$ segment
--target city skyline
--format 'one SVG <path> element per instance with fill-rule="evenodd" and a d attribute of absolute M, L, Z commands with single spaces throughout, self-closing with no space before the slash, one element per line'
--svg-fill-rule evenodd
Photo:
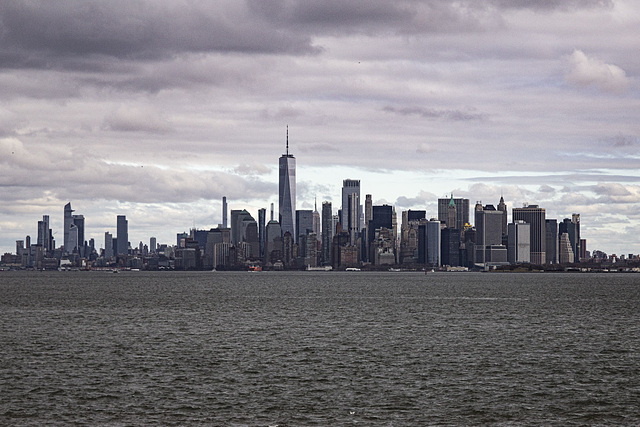
<path fill-rule="evenodd" d="M 375 2 L 338 4 L 225 2 L 177 5 L 160 1 L 136 6 L 124 2 L 40 3 L 9 2 L 0 12 L 3 29 L 0 47 L 0 219 L 0 252 L 14 251 L 16 240 L 37 236 L 37 223 L 47 214 L 58 247 L 63 241 L 62 207 L 69 202 L 85 217 L 84 236 L 102 242 L 105 231 L 116 235 L 115 217 L 126 214 L 132 246 L 155 235 L 159 242 L 173 242 L 176 232 L 214 227 L 222 221 L 220 198 L 227 196 L 230 209 L 247 209 L 252 215 L 278 201 L 277 156 L 282 153 L 284 127 L 289 124 L 297 166 L 297 209 L 314 209 L 314 201 L 329 201 L 339 210 L 343 179 L 360 180 L 362 205 L 366 194 L 373 194 L 373 205 L 390 204 L 398 210 L 426 210 L 429 217 L 437 216 L 437 199 L 449 196 L 496 205 L 501 195 L 510 209 L 529 203 L 546 208 L 546 216 L 561 221 L 579 212 L 590 250 L 599 249 L 609 253 L 640 253 L 640 103 L 638 39 L 640 12 L 636 1 L 555 1 L 531 4 L 493 0 L 486 2 Z"/>

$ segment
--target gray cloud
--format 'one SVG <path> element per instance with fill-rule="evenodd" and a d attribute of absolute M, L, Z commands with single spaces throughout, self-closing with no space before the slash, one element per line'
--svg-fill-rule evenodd
<path fill-rule="evenodd" d="M 608 64 L 596 58 L 588 56 L 580 50 L 575 50 L 568 59 L 568 66 L 565 74 L 565 78 L 569 83 L 579 86 L 593 86 L 605 91 L 618 92 L 624 92 L 630 85 L 630 80 L 626 75 L 625 71 L 616 65 Z"/>
<path fill-rule="evenodd" d="M 385 106 L 382 111 L 407 116 L 415 115 L 427 119 L 441 119 L 455 121 L 483 120 L 487 117 L 482 113 L 478 113 L 472 110 L 467 111 L 457 110 L 443 110 L 428 108 L 414 106 L 402 107 Z"/>

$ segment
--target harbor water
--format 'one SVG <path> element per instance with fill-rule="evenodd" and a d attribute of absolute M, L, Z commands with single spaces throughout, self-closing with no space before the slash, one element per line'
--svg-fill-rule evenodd
<path fill-rule="evenodd" d="M 314 272 L 25 272 L 0 272 L 0 425 L 170 425 L 271 426 L 343 425 L 380 426 L 435 425 L 640 425 L 640 274 L 541 273 L 521 274 L 506 273 Z"/>

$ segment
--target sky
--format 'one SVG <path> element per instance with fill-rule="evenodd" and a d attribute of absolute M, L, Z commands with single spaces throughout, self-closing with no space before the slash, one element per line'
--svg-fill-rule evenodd
<path fill-rule="evenodd" d="M 329 200 L 338 211 L 343 179 L 360 179 L 362 195 L 371 194 L 375 204 L 393 204 L 396 210 L 425 209 L 429 217 L 437 217 L 437 199 L 452 195 L 496 206 L 502 195 L 510 209 L 533 203 L 546 209 L 547 218 L 563 219 L 580 212 L 582 237 L 587 239 L 587 249 L 619 254 L 640 253 L 640 0 L 478 0 L 222 1 L 0 1 L 0 253 L 15 252 L 15 241 L 29 235 L 35 244 L 38 220 L 49 214 L 57 246 L 62 244 L 63 207 L 68 201 L 85 219 L 85 239 L 94 238 L 98 248 L 104 247 L 104 231 L 116 232 L 116 215 L 127 215 L 132 247 L 154 235 L 160 243 L 175 244 L 176 234 L 194 227 L 207 230 L 222 222 L 221 198 L 226 195 L 230 209 L 247 209 L 257 218 L 258 208 L 278 207 L 278 158 L 284 153 L 288 125 L 290 151 L 297 159 L 297 209 L 310 209 Z"/>

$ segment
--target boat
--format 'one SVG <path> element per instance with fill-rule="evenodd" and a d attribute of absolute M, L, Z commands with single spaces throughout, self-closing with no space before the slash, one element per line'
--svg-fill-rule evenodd
<path fill-rule="evenodd" d="M 350 267 L 351 268 L 346 268 L 346 271 L 361 271 L 361 269 L 360 268 Z"/>
<path fill-rule="evenodd" d="M 260 272 L 262 271 L 262 267 L 261 266 L 257 266 L 254 265 L 250 266 L 249 267 L 249 272 Z"/>
<path fill-rule="evenodd" d="M 330 271 L 333 269 L 332 266 L 328 266 L 312 267 L 308 265 L 306 269 L 308 271 Z"/>

